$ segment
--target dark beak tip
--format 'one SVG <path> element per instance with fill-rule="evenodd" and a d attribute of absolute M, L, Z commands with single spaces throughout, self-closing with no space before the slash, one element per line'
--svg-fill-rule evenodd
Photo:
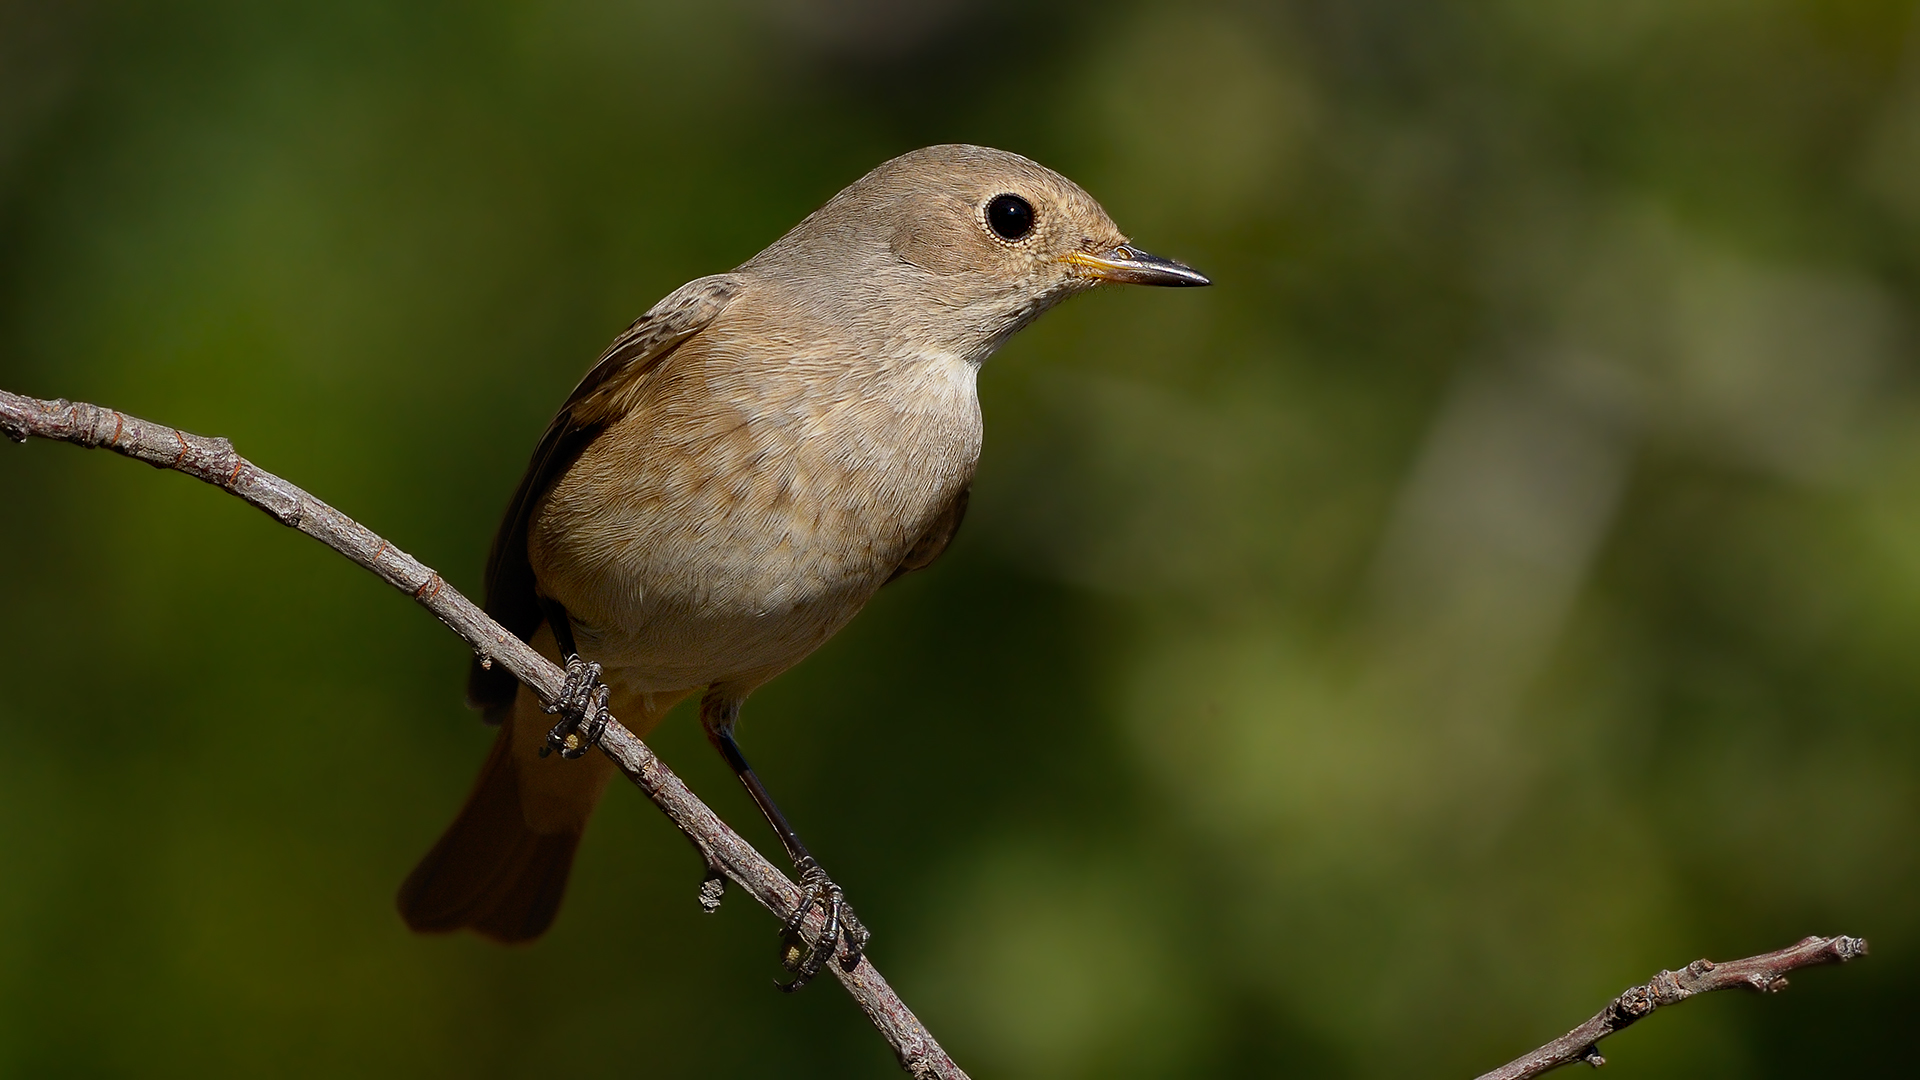
<path fill-rule="evenodd" d="M 1209 277 L 1179 261 L 1152 254 L 1129 245 L 1122 246 L 1129 260 L 1138 267 L 1137 276 L 1130 279 L 1134 283 L 1166 287 L 1205 287 L 1214 284 Z"/>
<path fill-rule="evenodd" d="M 1209 277 L 1190 267 L 1169 260 L 1166 264 L 1155 268 L 1156 272 L 1149 277 L 1142 279 L 1140 283 L 1164 287 L 1191 288 L 1212 286 L 1213 282 Z"/>

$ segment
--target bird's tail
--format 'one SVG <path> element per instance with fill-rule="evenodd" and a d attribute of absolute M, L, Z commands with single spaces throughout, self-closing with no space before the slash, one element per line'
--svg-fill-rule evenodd
<path fill-rule="evenodd" d="M 507 714 L 473 789 L 459 815 L 401 885 L 397 906 L 406 923 L 417 932 L 445 932 L 467 928 L 505 944 L 528 941 L 544 933 L 558 912 L 578 843 L 614 769 L 610 760 L 595 752 L 576 760 L 538 756 L 553 719 L 542 712 L 532 692 L 522 687 Z M 651 717 L 633 717 L 646 728 Z"/>
<path fill-rule="evenodd" d="M 468 927 L 499 942 L 514 943 L 535 939 L 549 927 L 559 908 L 579 840 L 606 781 L 611 764 L 597 754 L 575 761 L 535 758 L 530 769 L 515 745 L 525 740 L 525 717 L 509 716 L 503 724 L 478 779 L 460 814 L 402 884 L 397 905 L 407 924 L 417 932 L 446 932 Z M 563 769 L 577 774 L 558 785 L 537 773 Z M 573 812 L 538 814 L 539 805 Z M 556 807 L 552 794 L 562 795 Z"/>
<path fill-rule="evenodd" d="M 404 920 L 416 932 L 446 932 L 467 928 L 502 943 L 528 942 L 544 933 L 558 912 L 578 844 L 616 766 L 598 751 L 570 761 L 558 755 L 539 756 L 555 718 L 545 713 L 533 692 L 521 685 L 511 704 L 487 710 L 489 721 L 502 713 L 499 732 L 473 789 L 459 815 L 401 885 L 396 903 Z M 628 691 L 615 683 L 610 704 L 613 715 L 638 736 L 645 736 L 687 692 L 647 693 Z M 550 630 L 542 625 L 530 643 L 543 655 L 555 660 L 559 654 Z"/>

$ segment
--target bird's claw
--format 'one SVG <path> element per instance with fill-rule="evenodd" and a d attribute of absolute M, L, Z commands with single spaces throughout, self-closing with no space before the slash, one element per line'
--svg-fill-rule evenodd
<path fill-rule="evenodd" d="M 547 745 L 539 751 L 542 758 L 557 750 L 563 759 L 577 759 L 597 745 L 610 719 L 607 704 L 611 689 L 600 680 L 601 664 L 583 661 L 578 655 L 569 655 L 566 664 L 566 679 L 555 703 L 543 707 L 544 712 L 562 716 L 547 735 Z"/>
<path fill-rule="evenodd" d="M 843 970 L 851 971 L 858 966 L 871 934 L 855 916 L 840 886 L 833 882 L 812 856 L 804 856 L 795 864 L 800 873 L 798 883 L 804 891 L 801 903 L 783 925 L 781 932 L 784 944 L 782 964 L 796 976 L 789 982 L 778 984 L 783 991 L 789 993 L 799 990 L 814 978 L 837 950 L 841 952 L 838 962 Z M 801 933 L 806 917 L 817 905 L 825 918 L 819 936 L 810 949 Z"/>

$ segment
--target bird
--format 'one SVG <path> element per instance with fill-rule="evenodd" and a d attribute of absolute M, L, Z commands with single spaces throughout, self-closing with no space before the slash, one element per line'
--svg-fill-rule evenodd
<path fill-rule="evenodd" d="M 782 842 L 806 898 L 787 923 L 783 961 L 802 986 L 836 950 L 850 971 L 868 939 L 841 890 L 798 837 L 739 748 L 734 728 L 748 694 L 818 649 L 890 581 L 930 566 L 952 543 L 966 512 L 983 436 L 976 381 L 981 364 L 1014 334 L 1062 300 L 1105 283 L 1202 287 L 1211 281 L 1187 265 L 1136 248 L 1095 199 L 1065 176 L 1013 152 L 953 143 L 926 147 L 880 163 L 737 269 L 693 280 L 665 297 L 616 337 L 547 426 L 500 524 L 485 569 L 485 611 L 569 672 L 560 720 L 508 671 L 476 661 L 468 676 L 467 702 L 500 730 L 459 815 L 401 885 L 397 907 L 415 932 L 470 930 L 505 944 L 537 939 L 555 919 L 581 835 L 615 768 L 604 755 L 585 753 L 609 711 L 642 738 L 682 699 L 700 694 L 699 721 Z M 796 931 L 815 905 L 827 919 L 812 948 L 802 948 Z"/>

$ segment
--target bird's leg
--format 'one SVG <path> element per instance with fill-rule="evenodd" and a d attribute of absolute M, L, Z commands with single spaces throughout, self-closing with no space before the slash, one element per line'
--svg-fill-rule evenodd
<path fill-rule="evenodd" d="M 780 984 L 782 991 L 795 992 L 813 979 L 844 941 L 839 963 L 847 972 L 857 967 L 871 935 L 855 916 L 840 886 L 832 881 L 798 836 L 744 757 L 732 733 L 739 711 L 739 702 L 710 692 L 702 703 L 702 723 L 710 741 L 724 757 L 785 847 L 804 894 L 800 904 L 784 923 L 781 931 L 785 944 L 782 963 L 796 975 L 791 982 Z M 824 918 L 820 936 L 809 950 L 800 932 L 810 911 L 818 905 Z"/>
<path fill-rule="evenodd" d="M 578 654 L 569 616 L 562 605 L 542 596 L 540 602 L 565 662 L 566 678 L 558 700 L 542 709 L 549 714 L 559 714 L 561 718 L 550 731 L 539 756 L 544 757 L 556 749 L 564 759 L 576 759 L 584 755 L 597 744 L 609 721 L 608 703 L 610 688 L 600 680 L 601 664 L 584 662 Z"/>

